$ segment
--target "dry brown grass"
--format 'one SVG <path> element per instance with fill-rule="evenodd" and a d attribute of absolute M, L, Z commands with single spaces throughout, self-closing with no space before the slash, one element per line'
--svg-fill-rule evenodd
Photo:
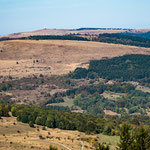
<path fill-rule="evenodd" d="M 62 144 L 72 150 L 77 150 L 81 149 L 81 142 L 79 138 L 77 137 L 81 137 L 83 139 L 94 138 L 97 136 L 91 135 L 86 135 L 83 133 L 76 131 L 70 131 L 66 130 L 54 129 L 46 128 L 46 130 L 42 130 L 42 127 L 39 126 L 39 131 L 37 131 L 37 128 L 30 128 L 28 125 L 28 124 L 21 123 L 16 121 L 16 118 L 12 117 L 8 117 L 10 118 L 4 118 L 0 120 L 0 150 L 32 150 L 30 149 L 37 150 L 48 150 L 50 144 L 58 147 L 59 149 L 60 150 L 66 150 L 63 146 L 59 146 Z M 84 150 L 88 150 L 92 149 L 92 143 L 85 141 L 83 141 L 84 146 Z M 40 140 L 39 136 L 43 137 Z M 18 132 L 19 130 L 19 134 Z"/>
<path fill-rule="evenodd" d="M 77 31 L 77 30 L 61 29 L 41 29 L 43 30 L 38 30 L 30 32 L 23 32 L 17 33 L 6 35 L 0 36 L 0 38 L 3 37 L 17 38 L 21 37 L 25 37 L 37 35 L 59 35 L 74 34 L 83 34 L 83 35 L 87 34 L 94 35 L 98 35 L 104 33 L 116 33 L 125 32 L 125 30 L 83 30 Z"/>
<path fill-rule="evenodd" d="M 84 34 L 93 35 L 97 35 L 105 33 L 120 33 L 127 32 L 127 30 L 98 30 L 100 29 L 96 30 L 77 30 L 61 29 L 40 29 L 42 30 L 38 30 L 30 32 L 23 32 L 17 33 L 6 35 L 0 36 L 0 38 L 3 37 L 17 38 L 24 37 L 32 36 L 37 35 L 60 35 L 75 34 L 86 35 Z M 137 29 L 130 31 L 129 29 L 128 32 L 133 33 L 142 33 L 149 32 L 150 30 L 150 29 Z"/>
<path fill-rule="evenodd" d="M 0 50 L 3 50 L 0 53 L 0 75 L 5 76 L 11 75 L 21 77 L 36 74 L 45 74 L 47 75 L 56 74 L 58 75 L 67 73 L 74 70 L 75 68 L 80 66 L 84 67 L 88 67 L 88 64 L 85 64 L 91 60 L 100 59 L 104 57 L 111 57 L 118 56 L 126 54 L 133 54 L 135 53 L 150 54 L 150 48 L 142 48 L 130 46 L 111 44 L 102 43 L 98 42 L 73 41 L 68 41 L 50 40 L 46 41 L 22 40 L 15 40 L 13 41 L 6 41 L 0 42 Z M 39 61 L 34 63 L 37 59 Z M 18 62 L 20 64 L 15 64 Z"/>

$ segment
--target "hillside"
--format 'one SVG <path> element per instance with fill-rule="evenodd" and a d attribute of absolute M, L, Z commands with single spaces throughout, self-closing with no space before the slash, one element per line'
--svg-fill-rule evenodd
<path fill-rule="evenodd" d="M 101 141 L 102 140 L 104 139 L 100 138 L 97 138 L 97 136 L 93 135 L 87 135 L 81 132 L 75 131 L 69 131 L 57 129 L 54 129 L 46 128 L 46 130 L 43 130 L 42 127 L 37 125 L 36 128 L 32 128 L 27 124 L 22 123 L 17 121 L 15 117 L 3 117 L 0 121 L 0 150 L 48 150 L 50 144 L 56 146 L 61 150 L 62 149 L 66 150 L 70 149 L 73 150 L 77 150 L 81 149 L 83 142 L 84 148 L 86 150 L 90 150 L 92 146 L 92 143 L 86 141 L 87 139 L 91 140 L 92 138 L 96 138 Z M 119 141 L 117 137 L 117 140 L 114 142 L 116 146 L 116 143 Z M 80 141 L 81 137 L 84 140 Z M 108 138 L 110 137 L 105 137 L 106 138 L 110 139 Z M 103 135 L 100 136 L 103 137 Z"/>
<path fill-rule="evenodd" d="M 43 74 L 48 75 L 55 74 L 59 75 L 68 73 L 73 70 L 77 67 L 88 67 L 88 62 L 91 60 L 95 60 L 107 57 L 112 58 L 110 57 L 120 56 L 126 54 L 150 54 L 150 48 L 141 48 L 137 47 L 120 45 L 103 43 L 98 42 L 82 41 L 74 41 L 52 40 L 37 41 L 31 40 L 15 40 L 13 41 L 4 41 L 0 42 L 0 76 L 8 76 L 8 75 L 21 77 L 36 74 Z"/>
<path fill-rule="evenodd" d="M 88 34 L 93 35 L 91 34 L 98 35 L 102 33 L 115 33 L 126 32 L 122 30 L 80 30 L 72 29 L 74 30 L 66 29 L 40 29 L 42 30 L 38 30 L 30 32 L 25 32 L 15 33 L 7 35 L 0 36 L 0 38 L 4 37 L 15 38 L 25 37 L 39 35 L 59 35 L 74 34 Z"/>
<path fill-rule="evenodd" d="M 129 74 L 137 80 L 141 69 L 145 76 L 148 70 L 150 48 L 144 48 L 122 45 L 88 41 L 48 40 L 12 40 L 10 41 L 1 41 L 0 44 L 0 105 L 0 121 L 2 122 L 0 126 L 0 149 L 11 149 L 20 150 L 20 148 L 28 150 L 33 149 L 48 149 L 50 144 L 57 146 L 60 149 L 65 149 L 76 150 L 80 149 L 91 150 L 100 143 L 110 144 L 110 149 L 113 150 L 115 149 L 119 140 L 120 128 L 124 122 L 131 126 L 131 130 L 136 131 L 142 125 L 149 133 L 150 117 L 150 89 L 145 86 L 149 86 L 149 80 L 145 80 L 145 83 L 138 80 L 134 83 L 130 82 L 126 82 L 119 76 L 119 80 L 115 80 L 118 70 L 122 73 L 121 76 L 125 77 Z M 30 128 L 29 125 L 33 127 L 33 123 L 36 128 Z M 74 72 L 77 77 L 72 76 Z M 148 54 L 146 55 L 138 55 L 140 54 Z M 133 72 L 130 74 L 129 70 Z M 11 117 L 7 118 L 10 114 Z M 135 73 L 137 71 L 137 77 Z M 121 55 L 128 54 L 124 56 Z"/>
<path fill-rule="evenodd" d="M 97 35 L 107 33 L 127 33 L 125 32 L 130 33 L 145 33 L 150 31 L 150 29 L 135 29 L 133 30 L 129 29 L 113 28 L 81 28 L 79 29 L 44 29 L 28 32 L 24 32 L 16 33 L 5 35 L 1 35 L 0 38 L 7 37 L 12 38 L 16 38 L 32 36 L 41 35 L 62 35 L 73 34 L 77 34 L 86 35 L 84 34 L 93 35 Z"/>

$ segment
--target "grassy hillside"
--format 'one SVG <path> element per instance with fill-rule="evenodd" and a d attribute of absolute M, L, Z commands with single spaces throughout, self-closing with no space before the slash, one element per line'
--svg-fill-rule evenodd
<path fill-rule="evenodd" d="M 121 34 L 115 33 L 109 33 L 99 34 L 99 36 L 95 36 L 91 35 L 91 36 L 88 35 L 87 37 L 79 34 L 61 35 L 36 35 L 25 37 L 15 38 L 3 37 L 5 38 L 0 38 L 0 41 L 15 40 L 67 40 L 84 41 L 95 41 L 107 43 L 120 44 L 133 46 L 144 47 L 149 48 L 150 46 L 150 32 L 146 32 L 148 33 L 141 33 L 137 34 L 133 33 L 119 33 Z M 84 28 L 82 29 L 82 28 L 77 30 L 82 31 L 86 30 Z M 100 29 L 93 29 L 91 28 L 90 30 L 99 30 Z M 117 30 L 119 31 L 121 29 L 115 29 L 117 32 Z M 110 29 L 110 31 L 114 31 L 112 30 Z M 123 29 L 121 30 L 125 30 L 127 29 Z M 106 29 L 101 29 L 104 30 Z M 107 28 L 106 30 L 108 30 Z"/>
<path fill-rule="evenodd" d="M 96 135 L 87 135 L 84 133 L 76 131 L 72 131 L 56 129 L 48 128 L 46 127 L 43 131 L 43 127 L 35 124 L 35 128 L 32 128 L 27 124 L 17 121 L 15 117 L 2 117 L 0 120 L 0 150 L 48 150 L 50 145 L 56 146 L 59 150 L 67 150 L 67 148 L 74 150 L 78 150 L 82 148 L 81 142 L 81 140 L 84 146 L 84 150 L 90 150 L 92 146 L 93 147 L 91 142 L 89 141 L 92 139 L 96 139 L 100 142 L 103 137 L 101 135 L 99 139 Z M 114 142 L 113 144 L 112 142 L 112 148 L 113 146 Z M 106 138 L 110 138 L 108 137 L 106 136 Z"/>
<path fill-rule="evenodd" d="M 87 69 L 90 60 L 98 60 L 107 57 L 109 58 L 119 56 L 126 54 L 135 54 L 140 53 L 148 54 L 150 53 L 150 49 L 141 48 L 137 47 L 133 47 L 125 45 L 108 44 L 106 43 L 86 41 L 78 41 L 58 40 L 15 40 L 11 41 L 4 41 L 0 42 L 0 76 L 8 76 L 9 74 L 12 76 L 22 77 L 30 75 L 38 74 L 38 75 L 42 74 L 47 75 L 60 75 L 69 73 L 71 71 L 75 70 L 76 67 L 86 67 Z"/>

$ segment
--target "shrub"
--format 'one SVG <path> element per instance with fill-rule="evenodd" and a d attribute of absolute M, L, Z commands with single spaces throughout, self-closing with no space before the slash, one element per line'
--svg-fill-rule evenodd
<path fill-rule="evenodd" d="M 30 121 L 29 124 L 30 127 L 34 127 L 34 125 L 32 121 Z"/>
<path fill-rule="evenodd" d="M 58 148 L 54 146 L 50 145 L 49 150 L 58 150 Z"/>

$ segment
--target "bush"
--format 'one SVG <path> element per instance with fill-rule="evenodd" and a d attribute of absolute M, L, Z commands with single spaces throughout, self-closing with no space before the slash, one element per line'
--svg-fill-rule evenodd
<path fill-rule="evenodd" d="M 58 148 L 54 146 L 50 145 L 49 150 L 58 150 Z"/>
<path fill-rule="evenodd" d="M 106 146 L 103 144 L 99 144 L 99 146 L 94 150 L 109 150 L 110 149 L 109 145 L 106 145 Z"/>
<path fill-rule="evenodd" d="M 30 121 L 29 124 L 30 127 L 34 127 L 34 125 L 32 121 Z"/>

